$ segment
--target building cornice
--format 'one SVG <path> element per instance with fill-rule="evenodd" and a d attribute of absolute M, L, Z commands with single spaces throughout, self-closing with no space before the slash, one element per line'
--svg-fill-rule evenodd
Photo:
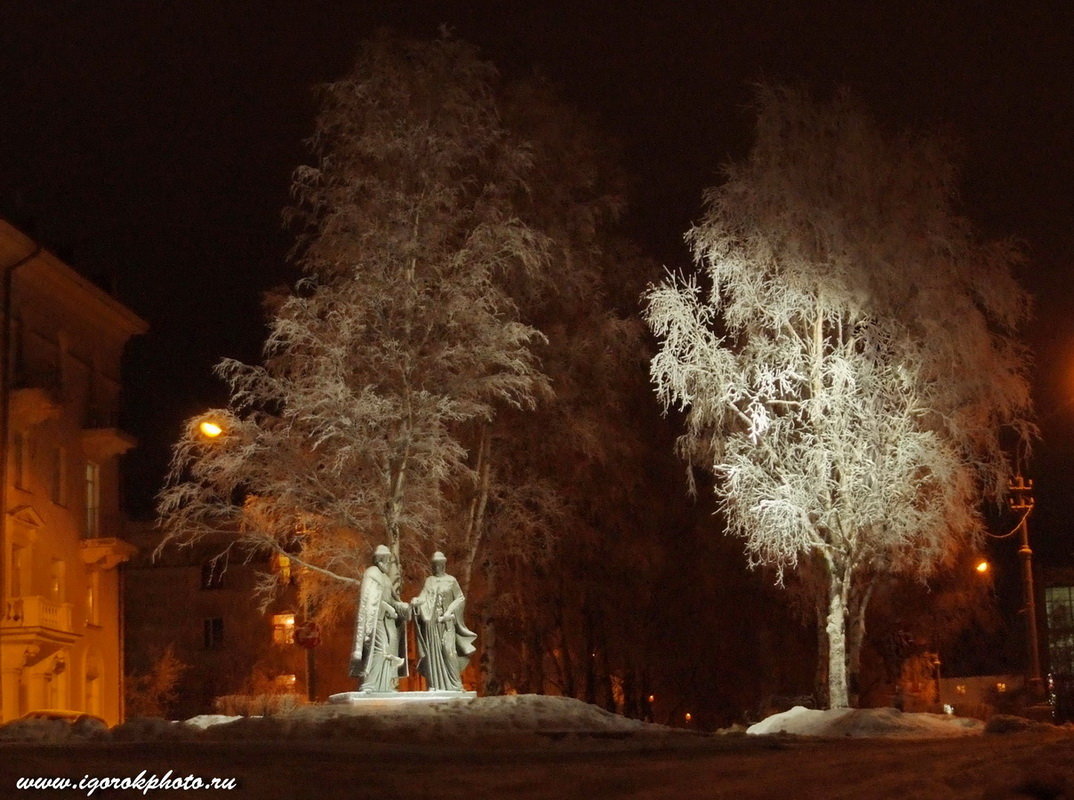
<path fill-rule="evenodd" d="M 19 280 L 36 283 L 56 297 L 66 297 L 78 312 L 103 323 L 103 327 L 120 332 L 124 339 L 145 333 L 148 329 L 148 323 L 120 302 L 75 271 L 47 249 L 42 249 L 34 258 L 23 266 L 19 273 Z M 34 242 L 7 222 L 0 218 L 0 263 L 31 251 L 34 246 Z"/>

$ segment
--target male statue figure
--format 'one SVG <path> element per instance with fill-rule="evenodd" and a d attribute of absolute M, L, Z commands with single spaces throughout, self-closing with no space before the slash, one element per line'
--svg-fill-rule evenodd
<path fill-rule="evenodd" d="M 458 581 L 446 573 L 446 556 L 437 550 L 431 560 L 433 574 L 427 578 L 421 593 L 411 601 L 414 614 L 420 658 L 418 668 L 427 681 L 428 689 L 434 691 L 462 691 L 461 673 L 469 657 L 476 649 L 473 644 L 476 634 L 465 627 L 463 617 L 465 599 Z"/>
<path fill-rule="evenodd" d="M 349 676 L 361 679 L 360 692 L 397 692 L 399 678 L 408 675 L 407 665 L 405 625 L 410 613 L 410 608 L 397 597 L 390 574 L 391 552 L 385 545 L 379 545 L 374 552 L 374 564 L 365 571 L 361 584 L 357 617 L 354 647 L 351 658 Z"/>

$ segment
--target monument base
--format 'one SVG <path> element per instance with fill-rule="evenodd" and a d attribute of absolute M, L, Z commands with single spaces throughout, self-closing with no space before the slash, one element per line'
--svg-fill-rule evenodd
<path fill-rule="evenodd" d="M 363 705 L 389 705 L 419 703 L 435 703 L 474 699 L 477 695 L 476 692 L 432 691 L 370 692 L 353 691 L 339 693 L 329 696 L 328 702 L 332 704 Z"/>

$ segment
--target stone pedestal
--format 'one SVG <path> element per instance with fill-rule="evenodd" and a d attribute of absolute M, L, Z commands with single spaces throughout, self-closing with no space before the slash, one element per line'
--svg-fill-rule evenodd
<path fill-rule="evenodd" d="M 338 693 L 329 696 L 328 702 L 332 704 L 343 704 L 357 706 L 368 706 L 382 705 L 386 707 L 397 705 L 407 705 L 417 703 L 435 703 L 465 700 L 466 701 L 476 698 L 476 692 L 426 691 L 386 692 L 367 692 L 354 691 Z"/>

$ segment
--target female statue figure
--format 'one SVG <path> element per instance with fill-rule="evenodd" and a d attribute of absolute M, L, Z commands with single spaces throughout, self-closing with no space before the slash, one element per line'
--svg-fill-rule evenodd
<path fill-rule="evenodd" d="M 462 691 L 461 673 L 469 657 L 476 649 L 473 644 L 476 634 L 465 627 L 463 620 L 465 599 L 458 581 L 446 573 L 446 556 L 437 550 L 431 560 L 433 574 L 427 578 L 421 593 L 411 601 L 414 616 L 420 658 L 418 668 L 432 691 Z"/>

